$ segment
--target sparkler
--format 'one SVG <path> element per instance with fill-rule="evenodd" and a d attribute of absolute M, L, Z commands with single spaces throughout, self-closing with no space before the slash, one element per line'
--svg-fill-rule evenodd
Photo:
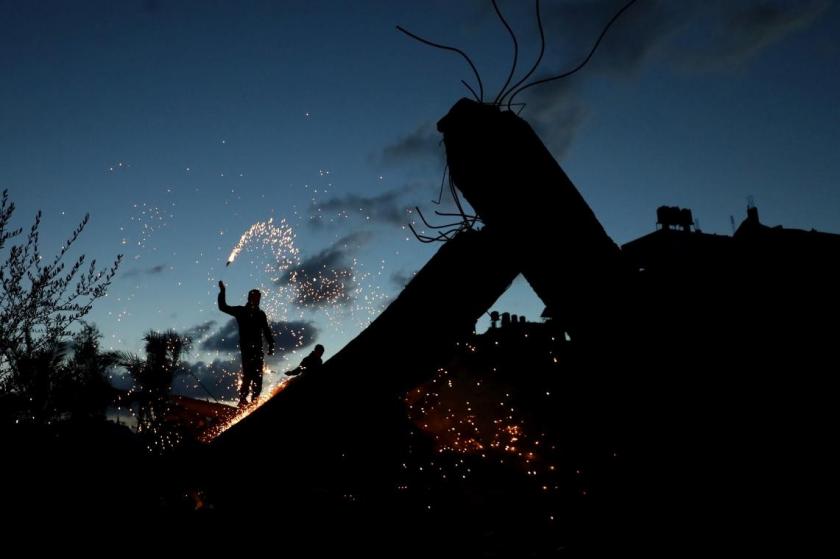
<path fill-rule="evenodd" d="M 252 264 L 257 264 L 266 275 L 257 285 L 263 293 L 262 306 L 272 321 L 285 321 L 290 320 L 289 309 L 297 308 L 297 320 L 305 321 L 305 312 L 321 312 L 333 331 L 342 331 L 340 318 L 358 318 L 358 325 L 361 330 L 383 309 L 387 297 L 381 286 L 370 280 L 374 274 L 364 271 L 356 259 L 338 266 L 315 270 L 300 270 L 300 253 L 295 244 L 295 231 L 285 218 L 278 221 L 272 218 L 254 223 L 244 232 L 233 247 L 226 261 L 226 267 L 230 266 L 243 251 L 253 254 Z M 257 402 L 239 410 L 234 416 L 204 433 L 200 438 L 204 442 L 208 442 L 239 422 L 284 388 L 289 380 L 288 376 L 273 385 L 269 384 Z M 287 333 L 294 341 L 290 353 L 292 361 L 297 350 L 308 342 L 304 331 L 291 328 Z M 375 277 L 381 278 L 384 270 L 383 262 Z M 239 371 L 230 371 L 231 375 L 239 376 Z"/>
<path fill-rule="evenodd" d="M 270 247 L 275 256 L 278 257 L 278 265 L 282 268 L 287 267 L 295 262 L 298 252 L 294 245 L 294 233 L 292 227 L 286 223 L 285 219 L 281 220 L 279 224 L 274 224 L 273 217 L 265 221 L 256 222 L 245 231 L 233 248 L 226 262 L 226 266 L 230 266 L 245 247 L 253 240 L 259 239 L 263 245 Z"/>

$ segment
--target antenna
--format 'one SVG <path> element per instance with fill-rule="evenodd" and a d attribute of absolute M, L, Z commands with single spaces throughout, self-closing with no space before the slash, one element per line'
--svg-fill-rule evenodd
<path fill-rule="evenodd" d="M 736 228 L 735 219 L 733 215 L 730 215 L 730 222 L 733 236 L 735 234 L 736 230 Z"/>

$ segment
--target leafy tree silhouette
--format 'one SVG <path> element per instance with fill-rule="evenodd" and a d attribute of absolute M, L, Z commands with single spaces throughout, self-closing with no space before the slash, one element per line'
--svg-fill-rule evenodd
<path fill-rule="evenodd" d="M 119 364 L 119 354 L 115 352 L 102 352 L 98 341 L 103 337 L 95 325 L 83 323 L 82 329 L 74 334 L 70 346 L 73 353 L 71 358 L 65 361 L 54 387 L 55 408 L 65 414 L 69 420 L 87 420 L 104 419 L 105 410 L 114 397 L 114 390 L 108 379 L 108 373 L 111 368 Z"/>
<path fill-rule="evenodd" d="M 11 246 L 4 260 L 0 260 L 0 399 L 14 402 L 16 419 L 26 419 L 37 422 L 51 421 L 56 414 L 50 408 L 51 397 L 67 350 L 66 340 L 73 326 L 89 313 L 95 301 L 105 296 L 123 257 L 119 254 L 109 268 L 97 269 L 95 259 L 85 268 L 85 255 L 80 256 L 67 267 L 65 260 L 72 246 L 78 239 L 90 219 L 85 216 L 64 243 L 57 255 L 53 259 L 44 258 L 39 249 L 39 232 L 41 212 L 37 212 L 27 235 L 22 236 L 23 230 L 9 227 L 16 206 L 9 201 L 8 192 L 3 191 L 0 201 L 0 252 L 8 242 L 20 238 L 21 242 Z"/>
<path fill-rule="evenodd" d="M 137 432 L 149 435 L 156 445 L 165 448 L 177 443 L 179 435 L 166 427 L 166 417 L 170 410 L 169 396 L 171 392 L 172 384 L 175 375 L 181 372 L 181 357 L 190 351 L 192 343 L 191 339 L 172 330 L 162 332 L 150 331 L 144 336 L 146 356 L 145 360 L 133 354 L 122 354 L 120 362 L 130 373 L 134 381 L 133 400 L 136 406 Z"/>

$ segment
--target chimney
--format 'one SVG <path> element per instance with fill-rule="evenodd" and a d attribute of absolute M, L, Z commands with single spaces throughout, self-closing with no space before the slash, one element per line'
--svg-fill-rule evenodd
<path fill-rule="evenodd" d="M 759 224 L 759 217 L 757 207 L 753 206 L 749 206 L 747 209 L 747 219 L 749 222 Z"/>

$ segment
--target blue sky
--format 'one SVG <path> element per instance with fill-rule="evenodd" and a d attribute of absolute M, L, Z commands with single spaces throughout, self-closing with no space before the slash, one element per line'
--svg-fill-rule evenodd
<path fill-rule="evenodd" d="M 325 343 L 328 357 L 355 334 L 436 250 L 413 239 L 404 226 L 413 218 L 404 210 L 417 204 L 431 213 L 445 159 L 434 124 L 466 92 L 459 80 L 475 81 L 462 58 L 415 43 L 394 29 L 398 23 L 427 38 L 465 49 L 475 61 L 487 89 L 495 93 L 506 77 L 512 56 L 510 39 L 487 2 L 173 1 L 0 1 L 0 183 L 17 205 L 15 224 L 26 227 L 37 209 L 43 210 L 43 253 L 51 254 L 87 211 L 92 219 L 75 248 L 104 264 L 121 252 L 126 259 L 108 295 L 88 317 L 104 332 L 106 347 L 139 351 L 144 330 L 171 328 L 218 337 L 227 319 L 215 309 L 216 281 L 227 282 L 230 304 L 242 302 L 249 288 L 278 289 L 277 277 L 265 272 L 266 250 L 256 242 L 227 269 L 224 264 L 239 236 L 254 223 L 272 218 L 292 225 L 301 265 L 323 265 L 353 276 L 335 305 L 315 307 L 277 298 L 270 319 L 309 325 L 306 341 Z M 638 1 L 610 32 L 591 64 L 568 81 L 533 88 L 517 99 L 528 103 L 521 115 L 535 126 L 617 243 L 627 242 L 653 229 L 656 206 L 663 204 L 691 207 L 705 232 L 731 233 L 730 216 L 741 222 L 749 195 L 753 197 L 766 224 L 840 232 L 840 67 L 840 8 L 835 1 Z M 539 77 L 562 71 L 580 61 L 620 1 L 545 0 L 542 5 L 547 47 Z M 520 41 L 520 68 L 529 67 L 540 47 L 532 3 L 499 1 Z M 520 279 L 499 306 L 535 317 L 542 307 Z M 194 361 L 229 360 L 230 353 L 205 350 L 203 344 L 189 358 Z"/>

